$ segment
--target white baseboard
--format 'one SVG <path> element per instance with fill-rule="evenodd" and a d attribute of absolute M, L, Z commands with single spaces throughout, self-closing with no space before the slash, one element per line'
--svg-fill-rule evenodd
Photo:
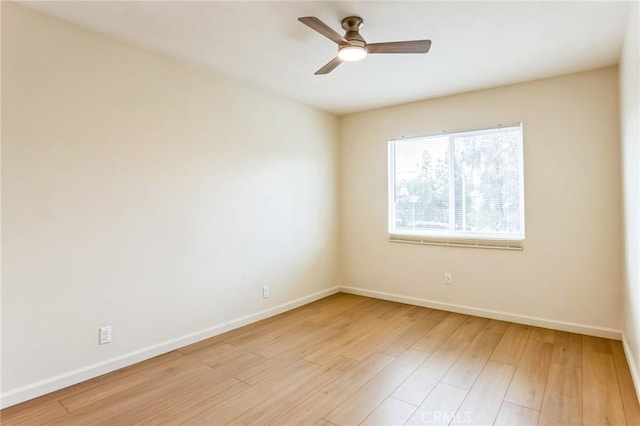
<path fill-rule="evenodd" d="M 0 394 L 0 409 L 14 405 L 87 380 L 171 351 L 223 333 L 261 320 L 293 309 L 339 292 L 341 288 L 336 286 L 280 305 L 275 307 L 242 317 L 173 339 L 113 358 L 43 380 L 15 389 Z"/>
<path fill-rule="evenodd" d="M 341 292 L 413 305 L 494 319 L 564 331 L 612 339 L 621 340 L 621 332 L 618 330 L 594 326 L 561 321 L 517 314 L 443 302 L 371 290 L 353 287 L 343 287 L 340 288 Z"/>
<path fill-rule="evenodd" d="M 256 313 L 245 316 L 167 341 L 62 374 L 15 389 L 0 394 L 0 409 L 14 405 L 107 373 L 229 331 L 293 309 L 339 292 L 347 293 L 408 304 L 495 319 L 577 333 L 620 340 L 622 338 L 623 347 L 629 363 L 636 391 L 640 400 L 640 378 L 633 361 L 633 357 L 626 341 L 619 330 L 547 319 L 430 300 L 352 287 L 340 287 L 336 286 Z"/>
<path fill-rule="evenodd" d="M 640 373 L 638 370 L 635 358 L 632 351 L 628 344 L 628 342 L 624 333 L 622 333 L 622 345 L 631 374 L 638 401 L 640 404 Z"/>

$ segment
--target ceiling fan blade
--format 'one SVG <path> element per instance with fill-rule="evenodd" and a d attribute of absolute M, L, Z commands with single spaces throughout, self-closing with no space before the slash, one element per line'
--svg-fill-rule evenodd
<path fill-rule="evenodd" d="M 325 65 L 313 74 L 317 75 L 321 75 L 330 73 L 333 70 L 339 65 L 343 62 L 342 61 L 339 57 L 335 57 Z"/>
<path fill-rule="evenodd" d="M 388 42 L 380 43 L 375 43 L 367 44 L 366 49 L 369 54 L 405 53 L 426 53 L 429 51 L 431 44 L 431 40 L 417 40 L 413 41 Z"/>
<path fill-rule="evenodd" d="M 338 44 L 348 44 L 348 41 L 342 36 L 332 29 L 322 21 L 315 17 L 299 17 L 298 20 L 312 29 L 316 31 Z"/>

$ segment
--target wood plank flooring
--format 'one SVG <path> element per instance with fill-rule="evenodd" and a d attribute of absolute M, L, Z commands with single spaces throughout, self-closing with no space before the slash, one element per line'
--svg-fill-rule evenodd
<path fill-rule="evenodd" d="M 2 425 L 138 425 L 298 424 L 303 425 L 512 425 L 640 425 L 640 409 L 620 342 L 395 303 L 340 293 L 297 309 L 0 411 Z"/>

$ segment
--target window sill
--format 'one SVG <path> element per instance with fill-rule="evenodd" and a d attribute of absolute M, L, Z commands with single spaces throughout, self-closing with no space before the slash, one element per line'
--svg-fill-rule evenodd
<path fill-rule="evenodd" d="M 388 236 L 390 242 L 428 245 L 470 248 L 508 250 L 523 251 L 523 240 L 510 240 L 488 239 L 436 238 L 438 237 L 421 237 L 402 235 L 395 235 L 392 234 Z"/>

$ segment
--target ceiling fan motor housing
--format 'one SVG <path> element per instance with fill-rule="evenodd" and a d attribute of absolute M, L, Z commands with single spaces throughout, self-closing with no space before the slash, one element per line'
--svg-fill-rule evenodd
<path fill-rule="evenodd" d="M 360 35 L 359 30 L 362 25 L 364 21 L 361 17 L 353 16 L 344 18 L 341 22 L 341 26 L 346 32 L 344 38 L 348 41 L 350 45 L 357 46 L 364 48 L 366 45 L 364 38 Z"/>

